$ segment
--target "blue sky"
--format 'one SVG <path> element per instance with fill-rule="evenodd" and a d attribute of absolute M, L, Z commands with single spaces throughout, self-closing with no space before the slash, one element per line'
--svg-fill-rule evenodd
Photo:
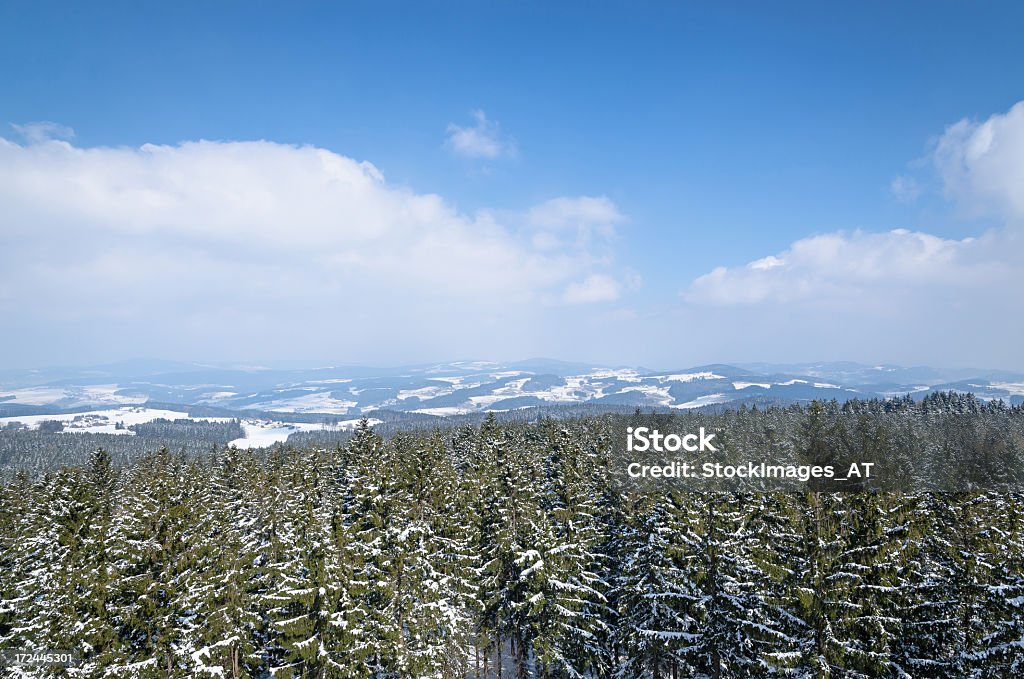
<path fill-rule="evenodd" d="M 926 257 L 951 257 L 966 270 L 1016 270 L 1017 259 L 987 260 L 991 252 L 1017 251 L 1020 217 L 1012 177 L 1022 163 L 1013 106 L 1024 97 L 1023 5 L 1012 3 L 627 3 L 115 3 L 5 2 L 0 8 L 0 135 L 26 153 L 9 163 L 9 178 L 48 170 L 25 152 L 63 136 L 76 149 L 132 149 L 202 140 L 307 145 L 373 165 L 393 189 L 437 197 L 471 223 L 491 214 L 511 242 L 535 237 L 530 210 L 555 199 L 602 198 L 615 212 L 591 224 L 574 212 L 575 244 L 526 249 L 514 259 L 521 264 L 541 251 L 552 260 L 523 266 L 522 276 L 570 258 L 574 273 L 530 287 L 526 306 L 548 308 L 543 314 L 511 314 L 519 330 L 507 333 L 495 317 L 488 332 L 459 332 L 458 340 L 435 328 L 419 340 L 296 344 L 293 350 L 314 358 L 378 362 L 450 358 L 514 358 L 540 353 L 563 358 L 666 366 L 714 360 L 856 359 L 960 364 L 1015 361 L 1012 346 L 984 348 L 959 326 L 985 324 L 1006 341 L 1021 325 L 995 309 L 951 323 L 975 290 L 947 291 L 929 278 L 827 283 L 839 292 L 817 305 L 769 292 L 740 300 L 721 291 L 732 284 L 784 288 L 788 281 L 734 280 L 748 264 L 785 253 L 801 240 L 841 232 L 844 246 L 869 258 L 900 257 L 901 239 L 879 236 L 900 228 L 941 240 Z M 13 341 L 7 353 L 15 363 L 52 363 L 147 355 L 141 298 L 109 319 L 125 332 L 125 346 L 52 338 L 86 327 L 73 313 L 18 313 L 25 342 Z M 232 238 L 203 242 L 156 226 L 126 239 L 110 237 L 104 226 L 124 216 L 92 216 L 101 245 L 82 255 L 118 267 L 110 252 L 151 253 L 195 240 L 180 256 L 215 268 Z M 948 128 L 966 119 L 971 135 L 996 116 L 1010 116 L 1001 137 L 1010 159 L 959 175 L 935 155 L 947 135 Z M 199 316 L 177 341 L 153 342 L 157 353 L 218 360 L 291 358 L 285 336 L 241 346 L 205 341 Z M 895 307 L 870 312 L 843 292 L 855 288 L 864 296 L 895 288 L 931 291 L 929 312 L 903 319 Z M 397 302 L 406 286 L 354 288 L 356 297 L 429 325 L 428 316 Z M 21 193 L 5 227 L 33 253 L 26 224 L 50 219 Z M 415 279 L 408 286 L 435 285 L 435 303 L 471 316 L 478 301 L 447 302 L 443 279 Z M 952 339 L 949 348 L 914 353 L 906 346 L 937 327 Z M 592 283 L 594 303 L 562 310 L 552 301 Z M 171 317 L 186 311 L 199 295 L 169 296 L 153 291 Z M 460 149 L 452 140 L 461 128 L 497 146 Z M 20 291 L 9 268 L 0 303 L 17 310 Z M 953 245 L 968 237 L 996 239 L 982 255 Z M 40 133 L 25 126 L 45 120 L 73 129 L 75 135 Z M 76 202 L 51 229 L 56 243 L 83 204 Z M 341 283 L 316 309 L 349 304 Z M 824 331 L 835 313 L 860 336 Z M 789 281 L 821 288 L 820 277 L 805 270 Z M 637 343 L 629 322 L 648 328 L 657 339 Z M 765 329 L 755 343 L 737 339 L 752 325 Z M 721 266 L 727 280 L 694 282 Z M 319 312 L 292 309 L 289 317 L 308 322 Z M 107 157 L 81 171 L 106 175 Z M 976 282 L 1001 291 L 1009 278 Z M 1002 171 L 995 188 L 980 185 Z"/>

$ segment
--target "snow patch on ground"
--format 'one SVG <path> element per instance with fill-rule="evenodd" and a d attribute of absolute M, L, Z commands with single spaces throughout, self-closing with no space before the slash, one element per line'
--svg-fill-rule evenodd
<path fill-rule="evenodd" d="M 650 396 L 659 401 L 660 405 L 666 406 L 670 406 L 673 400 L 668 387 L 660 387 L 652 385 L 638 385 L 625 387 L 618 393 L 623 393 L 635 391 Z"/>
<path fill-rule="evenodd" d="M 730 400 L 730 398 L 724 394 L 714 394 L 706 395 L 685 403 L 671 406 L 672 407 L 678 409 L 690 409 L 724 402 Z"/>
<path fill-rule="evenodd" d="M 1007 391 L 1012 395 L 1024 395 L 1024 382 L 1001 382 L 999 383 L 990 383 L 990 387 Z"/>
<path fill-rule="evenodd" d="M 420 413 L 444 417 L 469 413 L 474 411 L 474 408 L 452 407 L 439 407 L 435 408 L 429 408 L 412 410 L 411 412 Z"/>
<path fill-rule="evenodd" d="M 237 392 L 229 391 L 218 391 L 214 392 L 208 392 L 201 394 L 201 398 L 206 400 L 213 401 L 229 398 L 237 395 Z"/>
<path fill-rule="evenodd" d="M 638 382 L 642 379 L 637 371 L 632 369 L 600 369 L 586 375 L 578 376 L 582 378 L 591 377 L 599 379 L 603 379 L 614 378 L 622 381 L 631 382 Z"/>
<path fill-rule="evenodd" d="M 98 410 L 79 413 L 15 416 L 0 418 L 0 428 L 11 422 L 18 422 L 32 429 L 38 429 L 41 422 L 58 420 L 64 424 L 64 433 L 96 433 L 134 435 L 127 427 L 136 424 L 142 424 L 158 419 L 166 419 L 170 420 L 185 419 L 213 422 L 227 422 L 232 418 L 214 417 L 189 417 L 186 412 L 140 407 L 124 407 L 114 409 Z M 124 429 L 117 429 L 118 422 L 124 425 Z"/>
<path fill-rule="evenodd" d="M 496 389 L 490 394 L 470 397 L 469 402 L 479 409 L 483 409 L 498 401 L 525 395 L 535 395 L 523 391 L 523 387 L 531 378 L 527 377 L 511 381 Z"/>
<path fill-rule="evenodd" d="M 448 382 L 454 384 L 460 384 L 465 378 L 461 376 L 439 376 L 437 377 L 431 377 L 430 380 L 443 381 Z"/>
<path fill-rule="evenodd" d="M 315 393 L 297 397 L 267 401 L 247 406 L 246 409 L 269 410 L 283 412 L 294 412 L 298 413 L 309 412 L 337 414 L 346 414 L 350 408 L 357 406 L 357 402 L 353 401 L 337 399 L 331 396 L 331 392 L 320 391 Z"/>
<path fill-rule="evenodd" d="M 456 389 L 453 382 L 450 384 L 444 379 L 445 384 L 435 385 L 413 389 L 400 390 L 396 398 L 400 401 L 412 398 L 424 400 L 453 393 Z M 440 378 L 430 378 L 434 380 Z"/>
<path fill-rule="evenodd" d="M 546 390 L 530 393 L 540 399 L 551 402 L 572 403 L 581 402 L 598 398 L 604 395 L 604 386 L 591 384 L 588 380 L 589 375 L 565 377 L 565 385 L 556 386 Z"/>
<path fill-rule="evenodd" d="M 65 387 L 54 387 L 42 386 L 0 391 L 0 403 L 24 405 L 48 405 L 63 403 L 69 406 L 102 404 L 107 405 L 134 405 L 144 403 L 147 399 L 146 395 L 132 396 L 115 394 L 123 388 L 116 384 Z"/>
<path fill-rule="evenodd" d="M 137 405 L 143 403 L 147 400 L 147 396 L 143 395 L 131 396 L 120 394 L 116 394 L 115 392 L 122 390 L 122 386 L 117 384 L 107 384 L 103 385 L 93 385 L 77 388 L 78 391 L 71 396 L 81 401 L 113 403 Z"/>
<path fill-rule="evenodd" d="M 723 379 L 723 376 L 714 373 L 709 371 L 693 373 L 672 374 L 659 377 L 658 379 L 662 381 L 677 382 L 689 382 L 697 380 L 718 379 Z"/>
<path fill-rule="evenodd" d="M 753 386 L 762 387 L 760 388 L 769 389 L 772 385 L 769 383 L 747 382 L 740 381 L 736 381 L 732 383 L 736 390 L 741 390 Z"/>
<path fill-rule="evenodd" d="M 240 422 L 246 437 L 232 440 L 228 445 L 240 448 L 261 448 L 270 446 L 276 443 L 283 442 L 293 433 L 308 431 L 346 431 L 354 429 L 361 420 L 353 419 L 339 422 L 333 425 L 322 423 L 285 423 L 268 420 L 245 420 Z M 382 423 L 380 419 L 368 419 L 370 426 Z"/>
<path fill-rule="evenodd" d="M 6 399 L 3 403 L 25 405 L 48 405 L 65 398 L 65 390 L 56 388 L 44 387 L 33 387 L 27 388 L 0 392 L 0 397 L 14 397 Z"/>
<path fill-rule="evenodd" d="M 913 387 L 890 391 L 881 392 L 883 396 L 892 397 L 902 396 L 911 393 L 917 393 L 927 391 L 932 388 L 928 385 L 919 385 Z"/>
<path fill-rule="evenodd" d="M 37 429 L 42 422 L 55 420 L 64 423 L 63 433 L 96 433 L 126 435 L 135 435 L 128 427 L 158 419 L 177 420 L 184 419 L 209 422 L 229 422 L 234 418 L 222 417 L 190 417 L 186 412 L 140 407 L 123 407 L 78 413 L 16 416 L 0 418 L 0 428 L 12 422 L 17 422 L 31 429 Z M 328 430 L 335 431 L 351 430 L 358 425 L 359 419 L 344 420 L 335 424 L 313 423 L 289 423 L 267 420 L 246 419 L 240 422 L 246 436 L 228 443 L 241 448 L 259 448 L 285 441 L 290 434 L 302 431 Z M 382 423 L 380 419 L 369 419 L 370 426 Z M 125 428 L 116 428 L 119 423 Z"/>

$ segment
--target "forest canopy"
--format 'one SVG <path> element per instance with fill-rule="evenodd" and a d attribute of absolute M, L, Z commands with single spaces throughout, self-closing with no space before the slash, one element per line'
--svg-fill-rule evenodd
<path fill-rule="evenodd" d="M 102 449 L 85 461 L 33 475 L 23 471 L 6 480 L 0 493 L 0 646 L 6 649 L 67 649 L 77 657 L 72 666 L 8 666 L 9 676 L 276 677 L 492 677 L 568 677 L 899 676 L 922 677 L 1008 676 L 1021 672 L 1024 587 L 1024 503 L 1016 485 L 1024 411 L 951 393 L 925 398 L 687 414 L 683 418 L 728 432 L 727 446 L 749 439 L 799 458 L 851 446 L 881 448 L 879 455 L 909 462 L 908 475 L 955 454 L 979 462 L 980 476 L 952 492 L 911 486 L 904 492 L 693 492 L 625 490 L 609 480 L 611 417 L 505 422 L 492 415 L 479 425 L 381 436 L 364 423 L 348 441 L 331 447 L 225 448 L 194 454 L 162 448 L 118 464 Z"/>

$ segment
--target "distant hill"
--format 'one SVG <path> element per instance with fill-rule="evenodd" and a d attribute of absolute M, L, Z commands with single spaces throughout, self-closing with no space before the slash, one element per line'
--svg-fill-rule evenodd
<path fill-rule="evenodd" d="M 375 411 L 446 416 L 494 410 L 585 404 L 686 409 L 715 405 L 798 402 L 819 399 L 871 398 L 909 393 L 922 396 L 932 390 L 970 391 L 980 398 L 1019 402 L 1024 396 L 1024 375 L 1003 371 L 981 370 L 942 370 L 924 366 L 908 367 L 837 362 L 789 364 L 709 364 L 669 370 L 604 366 L 535 358 L 514 362 L 466 361 L 393 367 L 342 366 L 307 368 L 221 367 L 165 361 L 135 361 L 90 367 L 0 371 L 0 417 L 79 411 L 103 407 L 177 404 L 189 408 L 215 409 L 220 414 L 255 415 L 259 413 L 328 414 L 350 419 Z"/>

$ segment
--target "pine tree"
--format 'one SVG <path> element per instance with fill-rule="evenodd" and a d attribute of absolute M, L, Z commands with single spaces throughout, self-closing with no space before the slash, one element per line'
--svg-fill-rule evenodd
<path fill-rule="evenodd" d="M 696 586 L 699 597 L 689 603 L 688 614 L 698 621 L 699 631 L 681 652 L 688 662 L 711 677 L 760 676 L 766 672 L 759 658 L 768 645 L 763 639 L 774 632 L 757 596 L 760 583 L 766 579 L 752 555 L 759 538 L 751 527 L 757 505 L 752 497 L 731 492 L 699 493 L 685 495 L 687 515 L 691 517 L 681 569 Z"/>
<path fill-rule="evenodd" d="M 190 535 L 192 524 L 200 520 L 200 516 L 192 513 L 188 500 L 195 492 L 202 476 L 195 466 L 186 465 L 183 460 L 166 449 L 161 449 L 141 462 L 128 480 L 112 519 L 110 533 L 106 538 L 112 565 L 106 596 L 108 609 L 117 633 L 117 641 L 98 654 L 97 661 L 107 674 L 128 675 L 162 672 L 169 676 L 185 676 L 183 669 L 189 659 L 182 656 L 182 646 L 188 646 L 181 622 L 193 615 L 184 605 L 183 590 L 189 565 L 182 557 L 187 550 L 186 536 Z"/>
<path fill-rule="evenodd" d="M 584 451 L 579 438 L 549 422 L 542 442 L 547 450 L 545 493 L 542 501 L 546 519 L 538 524 L 541 565 L 529 577 L 530 605 L 527 621 L 530 631 L 528 635 L 536 655 L 539 676 L 562 675 L 581 677 L 604 671 L 609 662 L 602 647 L 602 640 L 607 632 L 606 615 L 608 583 L 600 576 L 608 561 L 600 551 L 605 540 L 593 494 L 590 476 L 596 457 L 593 451 Z"/>
<path fill-rule="evenodd" d="M 258 602 L 269 586 L 267 574 L 262 567 L 266 557 L 263 533 L 266 517 L 258 499 L 265 486 L 253 453 L 232 448 L 220 451 L 209 474 L 209 483 L 204 486 L 204 496 L 192 500 L 204 506 L 208 520 L 199 525 L 190 549 L 193 566 L 188 583 L 187 606 L 196 613 L 192 636 L 196 640 L 189 654 L 197 672 L 235 678 L 256 676 L 262 658 L 260 651 L 266 639 L 267 632 Z"/>
<path fill-rule="evenodd" d="M 685 649 L 700 635 L 698 621 L 687 612 L 700 597 L 696 583 L 686 578 L 680 566 L 681 555 L 688 547 L 681 537 L 686 529 L 679 523 L 681 502 L 677 493 L 668 493 L 661 496 L 633 498 L 628 513 L 631 517 L 623 528 L 624 535 L 620 554 L 621 570 L 614 587 L 618 611 L 618 622 L 614 643 L 621 656 L 616 675 L 625 679 L 652 676 L 656 678 L 666 676 L 666 672 L 675 674 L 680 666 L 685 664 Z"/>

